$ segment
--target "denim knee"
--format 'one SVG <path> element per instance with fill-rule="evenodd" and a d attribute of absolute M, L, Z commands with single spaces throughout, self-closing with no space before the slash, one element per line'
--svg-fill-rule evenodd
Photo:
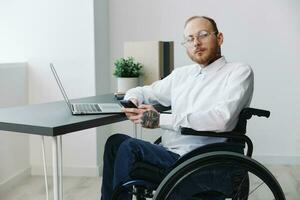
<path fill-rule="evenodd" d="M 118 152 L 118 154 L 122 154 L 123 156 L 128 155 L 126 156 L 133 155 L 135 156 L 135 158 L 139 157 L 141 151 L 142 145 L 141 145 L 139 140 L 134 138 L 130 138 L 121 143 Z"/>
<path fill-rule="evenodd" d="M 105 144 L 105 146 L 113 146 L 117 143 L 123 142 L 125 138 L 126 139 L 128 137 L 130 137 L 124 134 L 118 133 L 116 134 L 114 134 L 110 136 L 107 140 Z"/>
<path fill-rule="evenodd" d="M 106 150 L 111 150 L 118 149 L 121 144 L 126 140 L 130 138 L 128 135 L 117 133 L 119 134 L 114 134 L 110 136 L 107 140 L 105 144 L 105 150 L 108 151 Z"/>

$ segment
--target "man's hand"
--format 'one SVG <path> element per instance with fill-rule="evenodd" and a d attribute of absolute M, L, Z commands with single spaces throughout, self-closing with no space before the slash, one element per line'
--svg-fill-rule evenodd
<path fill-rule="evenodd" d="M 122 108 L 122 111 L 126 114 L 127 118 L 133 122 L 133 123 L 137 124 L 141 123 L 142 126 L 146 128 L 158 128 L 159 126 L 159 114 L 152 105 L 147 105 L 143 104 L 139 106 L 137 107 L 139 108 Z M 138 105 L 138 101 L 135 99 L 129 99 L 136 105 Z"/>
<path fill-rule="evenodd" d="M 159 114 L 152 105 L 140 105 L 139 108 L 141 109 L 145 109 L 145 110 L 142 115 L 141 119 L 141 123 L 142 127 L 147 128 L 152 128 L 150 129 L 158 128 L 159 126 Z"/>
<path fill-rule="evenodd" d="M 123 106 L 122 110 L 126 115 L 128 119 L 132 121 L 132 122 L 136 124 L 140 123 L 140 119 L 142 115 L 142 110 L 141 110 L 137 108 L 124 108 Z M 138 106 L 138 102 L 137 99 L 131 98 L 133 99 L 128 99 L 137 106 Z"/>

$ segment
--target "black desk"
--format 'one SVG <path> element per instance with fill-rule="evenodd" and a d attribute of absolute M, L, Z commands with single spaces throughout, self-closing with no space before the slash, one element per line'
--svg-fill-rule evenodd
<path fill-rule="evenodd" d="M 89 115 L 73 116 L 64 101 L 58 101 L 60 102 L 55 102 L 40 104 L 8 108 L 0 108 L 0 130 L 26 133 L 52 137 L 52 148 L 53 172 L 54 200 L 63 200 L 62 189 L 62 157 L 61 146 L 62 144 L 61 135 L 90 128 L 96 127 L 117 122 L 122 121 L 127 119 L 124 113 L 117 114 Z M 106 103 L 117 102 L 112 93 L 106 95 L 102 95 L 91 97 L 72 100 L 72 102 L 97 102 Z M 45 157 L 44 159 L 44 166 L 45 164 Z M 45 172 L 45 178 L 46 176 L 46 170 Z"/>
<path fill-rule="evenodd" d="M 0 109 L 0 130 L 12 131 L 17 132 L 47 136 L 57 136 L 72 132 L 78 131 L 86 129 L 104 125 L 126 120 L 126 116 L 123 114 L 107 114 L 72 116 L 65 102 L 63 101 L 54 102 L 48 103 L 31 105 L 19 107 L 5 108 Z M 117 102 L 112 93 L 106 95 L 102 95 L 72 100 L 72 102 L 97 102 L 106 103 Z"/>

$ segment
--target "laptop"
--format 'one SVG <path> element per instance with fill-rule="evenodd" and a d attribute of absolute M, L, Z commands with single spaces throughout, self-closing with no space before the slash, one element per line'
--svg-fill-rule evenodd
<path fill-rule="evenodd" d="M 121 108 L 122 108 L 120 104 L 116 103 L 71 103 L 65 91 L 56 71 L 53 64 L 51 63 L 50 62 L 50 67 L 53 74 L 62 94 L 67 105 L 73 115 L 80 115 L 99 114 L 107 114 L 122 113 Z"/>

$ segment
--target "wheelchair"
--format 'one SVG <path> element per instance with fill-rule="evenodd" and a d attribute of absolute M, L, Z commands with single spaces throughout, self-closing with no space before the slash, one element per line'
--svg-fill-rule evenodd
<path fill-rule="evenodd" d="M 247 122 L 254 115 L 267 118 L 271 115 L 269 111 L 252 108 L 244 108 L 240 113 L 238 122 L 233 131 L 219 133 L 207 131 L 198 131 L 188 128 L 181 128 L 182 135 L 190 135 L 216 137 L 226 138 L 225 142 L 209 144 L 195 149 L 179 158 L 171 169 L 161 169 L 148 163 L 137 161 L 134 165 L 133 170 L 129 173 L 132 180 L 123 184 L 115 189 L 113 195 L 112 199 L 117 200 L 122 199 L 122 195 L 125 191 L 139 200 L 153 199 L 158 200 L 238 200 L 262 199 L 265 200 L 271 199 L 280 200 L 285 200 L 284 194 L 280 185 L 270 171 L 258 162 L 251 158 L 253 150 L 253 144 L 249 137 L 245 135 Z M 155 143 L 158 144 L 162 141 L 160 137 Z M 247 146 L 247 150 L 244 156 L 244 150 Z"/>

